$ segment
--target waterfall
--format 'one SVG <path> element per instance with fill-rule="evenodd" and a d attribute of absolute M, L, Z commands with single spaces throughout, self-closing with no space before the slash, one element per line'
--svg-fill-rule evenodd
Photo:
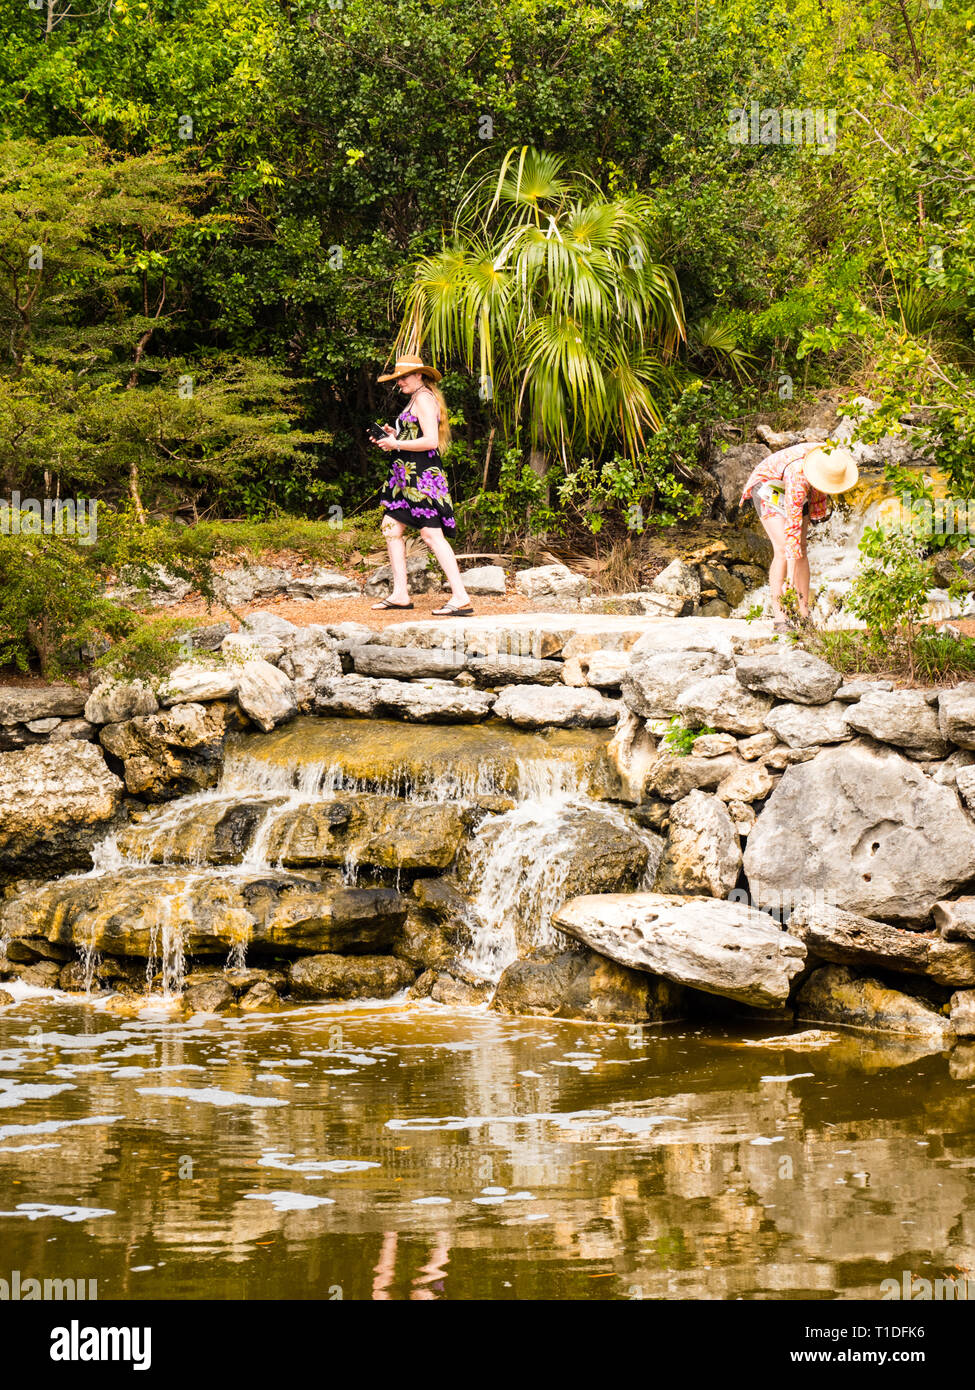
<path fill-rule="evenodd" d="M 594 802 L 580 792 L 574 770 L 563 764 L 546 769 L 543 776 L 535 779 L 529 795 L 512 810 L 485 818 L 473 836 L 469 857 L 468 881 L 473 888 L 473 939 L 463 964 L 483 979 L 497 981 L 505 967 L 526 950 L 571 944 L 552 924 L 553 915 L 575 890 L 568 884 L 575 860 L 572 850 L 586 842 L 594 815 L 607 826 L 643 840 L 650 852 L 658 843 L 655 836 L 641 829 L 619 809 L 605 802 Z M 656 872 L 658 854 L 648 860 L 648 889 Z"/>

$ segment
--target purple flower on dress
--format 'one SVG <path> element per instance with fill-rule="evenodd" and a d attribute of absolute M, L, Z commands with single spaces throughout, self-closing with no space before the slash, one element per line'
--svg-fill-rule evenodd
<path fill-rule="evenodd" d="M 438 500 L 442 500 L 450 494 L 445 477 L 439 470 L 428 469 L 418 478 L 418 486 L 421 491 Z"/>
<path fill-rule="evenodd" d="M 405 467 L 402 463 L 396 463 L 393 466 L 390 478 L 390 484 L 395 487 L 404 488 L 407 486 L 407 479 Z"/>

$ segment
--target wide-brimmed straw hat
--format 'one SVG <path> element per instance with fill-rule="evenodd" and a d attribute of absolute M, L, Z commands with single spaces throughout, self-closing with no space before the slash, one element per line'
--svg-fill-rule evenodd
<path fill-rule="evenodd" d="M 395 380 L 415 372 L 419 372 L 429 377 L 435 382 L 441 381 L 441 373 L 436 369 L 424 363 L 420 357 L 413 355 L 403 355 L 396 358 L 394 368 L 391 373 L 380 375 L 376 380 L 381 383 Z"/>
<path fill-rule="evenodd" d="M 859 476 L 857 464 L 852 453 L 843 447 L 828 448 L 817 446 L 802 458 L 802 468 L 809 483 L 819 491 L 830 494 L 842 493 L 855 485 Z"/>

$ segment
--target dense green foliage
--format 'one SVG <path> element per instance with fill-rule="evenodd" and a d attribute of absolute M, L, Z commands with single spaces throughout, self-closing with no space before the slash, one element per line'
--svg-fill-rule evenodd
<path fill-rule="evenodd" d="M 947 459 L 967 449 L 975 410 L 968 372 L 972 351 L 973 187 L 969 134 L 975 112 L 969 52 L 973 5 L 912 0 L 715 0 L 709 6 L 650 0 L 564 6 L 537 0 L 304 0 L 285 6 L 269 0 L 95 0 L 84 8 L 62 0 L 0 0 L 0 276 L 0 461 L 8 486 L 94 490 L 163 512 L 322 515 L 368 502 L 383 473 L 362 429 L 388 402 L 373 380 L 395 337 L 416 265 L 439 250 L 468 189 L 513 147 L 534 146 L 584 174 L 604 200 L 641 200 L 652 223 L 652 261 L 674 272 L 689 326 L 669 390 L 715 374 L 773 396 L 839 378 L 886 396 L 873 429 L 896 421 L 908 396 L 930 399 L 957 428 L 943 446 Z M 468 498 L 480 488 L 487 437 L 498 416 L 459 352 L 446 383 L 458 440 L 453 491 Z M 732 112 L 758 113 L 787 108 L 823 113 L 811 144 L 739 143 Z M 487 468 L 490 488 L 505 457 L 499 447 Z M 569 470 L 592 449 L 581 447 L 563 460 Z"/>

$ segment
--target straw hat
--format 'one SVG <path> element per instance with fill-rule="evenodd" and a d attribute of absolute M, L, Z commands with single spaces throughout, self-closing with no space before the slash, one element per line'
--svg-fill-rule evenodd
<path fill-rule="evenodd" d="M 415 372 L 421 372 L 436 382 L 440 381 L 441 373 L 431 366 L 425 365 L 419 356 L 411 355 L 403 355 L 396 358 L 393 371 L 388 374 L 380 375 L 376 380 L 381 383 L 395 380 Z"/>
<path fill-rule="evenodd" d="M 855 485 L 858 480 L 858 468 L 853 455 L 849 450 L 841 447 L 828 448 L 817 446 L 802 458 L 802 468 L 809 483 L 820 492 L 831 494 L 842 493 Z"/>

